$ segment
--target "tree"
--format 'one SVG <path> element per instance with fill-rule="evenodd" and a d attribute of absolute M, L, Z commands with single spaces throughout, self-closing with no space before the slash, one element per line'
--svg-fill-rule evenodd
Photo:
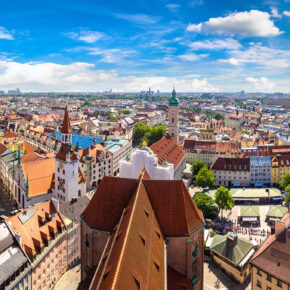
<path fill-rule="evenodd" d="M 115 116 L 110 116 L 109 120 L 112 121 L 114 121 L 118 118 Z"/>
<path fill-rule="evenodd" d="M 217 208 L 215 205 L 214 200 L 210 196 L 203 192 L 199 193 L 198 192 L 195 196 L 194 201 L 197 207 L 202 211 L 204 216 L 207 217 L 209 217 L 217 213 Z"/>
<path fill-rule="evenodd" d="M 162 126 L 153 127 L 150 131 L 146 133 L 145 138 L 146 143 L 147 141 L 148 146 L 150 146 L 160 140 L 164 135 L 166 131 L 166 126 L 160 125 Z"/>
<path fill-rule="evenodd" d="M 231 195 L 228 189 L 223 186 L 222 186 L 218 188 L 215 194 L 215 202 L 221 211 L 221 216 L 223 216 L 223 210 L 229 210 L 233 208 L 234 204 L 234 200 Z"/>
<path fill-rule="evenodd" d="M 289 207 L 290 201 L 290 186 L 287 187 L 288 188 L 289 187 L 289 189 L 286 193 L 284 200 Z"/>
<path fill-rule="evenodd" d="M 133 144 L 136 145 L 140 144 L 143 139 L 144 138 L 146 133 L 150 131 L 150 127 L 142 123 L 137 123 L 134 129 L 133 134 Z"/>
<path fill-rule="evenodd" d="M 201 169 L 202 168 L 206 165 L 202 162 L 204 161 L 198 160 L 196 161 L 192 164 L 192 171 L 194 175 L 197 175 Z"/>
<path fill-rule="evenodd" d="M 279 184 L 280 188 L 281 187 L 284 191 L 289 184 L 290 186 L 290 173 L 287 173 L 284 177 L 283 179 Z"/>
<path fill-rule="evenodd" d="M 123 115 L 129 115 L 131 112 L 128 110 L 122 110 L 118 112 L 120 113 L 118 114 Z"/>
<path fill-rule="evenodd" d="M 217 112 L 214 116 L 214 119 L 217 120 L 223 120 L 226 118 L 224 116 L 218 113 Z"/>
<path fill-rule="evenodd" d="M 200 187 L 204 188 L 208 187 L 210 188 L 215 186 L 215 179 L 212 175 L 211 171 L 206 167 L 208 166 L 203 166 L 195 177 L 195 184 Z"/>

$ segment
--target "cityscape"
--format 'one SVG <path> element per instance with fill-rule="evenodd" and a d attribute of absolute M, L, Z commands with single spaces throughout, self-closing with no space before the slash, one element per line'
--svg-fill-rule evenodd
<path fill-rule="evenodd" d="M 290 290 L 290 84 L 290 2 L 286 0 L 256 1 L 250 2 L 194 0 L 190 1 L 142 1 L 120 3 L 116 1 L 51 1 L 47 3 L 15 0 L 3 3 L 0 13 L 0 283 L 0 290 L 84 289 L 147 290 L 169 289 L 204 290 L 224 289 L 235 290 Z"/>

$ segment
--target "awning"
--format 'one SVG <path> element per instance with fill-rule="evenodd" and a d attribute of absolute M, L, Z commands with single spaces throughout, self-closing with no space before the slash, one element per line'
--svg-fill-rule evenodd
<path fill-rule="evenodd" d="M 239 198 L 233 197 L 235 200 L 247 201 L 251 201 L 253 199 L 249 197 L 250 198 L 244 197 L 237 197 Z"/>
<path fill-rule="evenodd" d="M 281 200 L 282 199 L 281 196 L 277 196 L 279 197 L 274 197 L 271 199 L 276 200 Z"/>
<path fill-rule="evenodd" d="M 240 185 L 240 183 L 234 183 L 233 186 L 235 187 L 239 187 Z"/>
<path fill-rule="evenodd" d="M 259 201 L 261 199 L 257 198 L 254 198 L 251 200 L 255 201 Z"/>
<path fill-rule="evenodd" d="M 269 221 L 280 221 L 281 219 L 277 217 L 271 217 L 270 216 Z"/>
<path fill-rule="evenodd" d="M 242 220 L 245 221 L 252 222 L 253 221 L 257 221 L 257 217 L 242 217 Z"/>
<path fill-rule="evenodd" d="M 254 186 L 257 187 L 263 187 L 264 185 L 264 183 L 255 183 Z"/>

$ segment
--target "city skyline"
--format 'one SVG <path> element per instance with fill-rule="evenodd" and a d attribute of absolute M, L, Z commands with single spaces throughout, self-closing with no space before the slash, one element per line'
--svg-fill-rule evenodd
<path fill-rule="evenodd" d="M 289 42 L 290 0 L 255 2 L 243 1 L 217 1 L 198 0 L 192 1 L 138 1 L 126 3 L 93 1 L 68 1 L 41 3 L 34 1 L 25 4 L 20 1 L 2 3 L 0 27 L 0 90 L 14 89 L 18 87 L 22 92 L 33 91 L 102 91 L 106 90 L 136 92 L 149 89 L 170 92 L 174 83 L 178 92 L 225 92 L 245 90 L 247 92 L 290 92 L 290 57 Z"/>

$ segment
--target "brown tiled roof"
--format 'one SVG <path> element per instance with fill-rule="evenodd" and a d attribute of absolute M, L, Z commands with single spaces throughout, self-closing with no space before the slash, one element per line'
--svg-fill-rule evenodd
<path fill-rule="evenodd" d="M 82 161 L 85 156 L 89 155 L 94 158 L 95 162 L 99 162 L 99 157 L 102 151 L 104 154 L 104 158 L 106 159 L 112 157 L 112 153 L 111 153 L 104 148 L 101 144 L 97 144 L 95 145 L 96 146 L 92 145 L 88 147 L 82 151 L 82 155 L 81 159 Z"/>
<path fill-rule="evenodd" d="M 138 289 L 136 284 L 140 283 L 140 289 L 164 289 L 165 283 L 164 239 L 161 233 L 160 228 L 144 186 L 141 182 L 136 193 L 131 198 L 127 205 L 118 225 L 110 237 L 99 268 L 95 275 L 91 285 L 93 289 L 130 289 Z"/>
<path fill-rule="evenodd" d="M 70 121 L 67 108 L 66 106 L 64 117 L 62 126 L 61 133 L 72 133 L 71 127 L 70 125 Z"/>
<path fill-rule="evenodd" d="M 1 143 L 0 144 L 0 157 L 8 148 L 6 146 Z"/>
<path fill-rule="evenodd" d="M 278 165 L 281 167 L 285 166 L 286 167 L 290 167 L 290 155 L 279 155 L 272 157 L 272 162 L 278 162 Z"/>
<path fill-rule="evenodd" d="M 45 239 L 52 241 L 55 238 L 49 233 L 53 232 L 56 233 L 60 233 L 60 227 L 65 228 L 65 225 L 62 218 L 61 214 L 57 212 L 51 200 L 43 203 L 37 204 L 22 211 L 13 216 L 7 218 L 6 220 L 10 227 L 11 231 L 15 234 L 17 232 L 21 234 L 21 245 L 24 250 L 30 259 L 31 260 L 34 255 L 40 255 L 40 247 L 46 247 Z M 22 223 L 19 217 L 21 214 L 23 218 L 27 214 L 31 210 L 35 213 L 24 223 Z M 40 222 L 42 218 L 44 222 L 43 226 Z M 47 217 L 52 217 L 51 221 L 48 220 Z M 54 217 L 51 216 L 54 214 Z"/>
<path fill-rule="evenodd" d="M 41 159 L 35 159 L 27 161 L 22 163 L 25 179 L 26 179 L 28 174 L 29 188 L 29 197 L 32 197 L 40 195 L 45 194 L 51 191 L 52 184 L 52 180 L 55 169 L 55 158 L 43 158 Z"/>
<path fill-rule="evenodd" d="M 210 141 L 200 141 L 188 139 L 184 141 L 184 145 L 183 147 L 186 152 L 197 152 L 197 150 L 201 150 L 201 153 L 206 153 L 206 154 L 210 153 L 214 154 L 223 153 L 238 153 L 238 155 L 241 151 L 241 146 L 239 142 L 235 141 L 222 142 Z"/>
<path fill-rule="evenodd" d="M 62 143 L 60 148 L 57 154 L 56 153 L 56 158 L 60 159 L 65 161 L 66 159 L 67 152 L 69 155 L 70 153 L 71 160 L 77 159 L 76 158 L 76 157 L 74 153 L 73 154 L 73 149 L 71 145 L 69 144 L 64 144 Z"/>
<path fill-rule="evenodd" d="M 106 176 L 102 180 L 99 187 L 93 197 L 91 201 L 83 213 L 82 216 L 89 226 L 93 228 L 102 229 L 110 232 L 118 222 L 123 210 L 127 205 L 129 201 L 138 189 L 139 182 L 143 184 L 159 221 L 164 234 L 167 236 L 184 236 L 188 235 L 204 224 L 203 216 L 200 211 L 193 202 L 182 180 L 151 180 L 119 178 Z"/>
<path fill-rule="evenodd" d="M 162 165 L 165 160 L 169 163 L 174 164 L 174 169 L 176 168 L 183 159 L 184 158 L 186 153 L 185 152 L 182 148 L 182 147 L 177 144 L 174 139 L 173 139 L 167 135 L 163 137 L 158 141 L 149 147 L 157 156 L 158 158 L 158 165 Z"/>
<path fill-rule="evenodd" d="M 250 159 L 248 158 L 228 158 L 218 157 L 215 162 L 211 165 L 210 169 L 213 170 L 232 171 L 250 171 Z"/>
<path fill-rule="evenodd" d="M 253 265 L 259 268 L 263 271 L 289 284 L 290 284 L 290 277 L 289 273 L 290 265 L 290 236 L 289 231 L 290 227 L 290 214 L 288 213 L 282 218 L 282 222 L 284 222 L 284 229 L 281 233 L 277 235 L 273 234 L 268 237 L 253 257 L 250 262 Z"/>

